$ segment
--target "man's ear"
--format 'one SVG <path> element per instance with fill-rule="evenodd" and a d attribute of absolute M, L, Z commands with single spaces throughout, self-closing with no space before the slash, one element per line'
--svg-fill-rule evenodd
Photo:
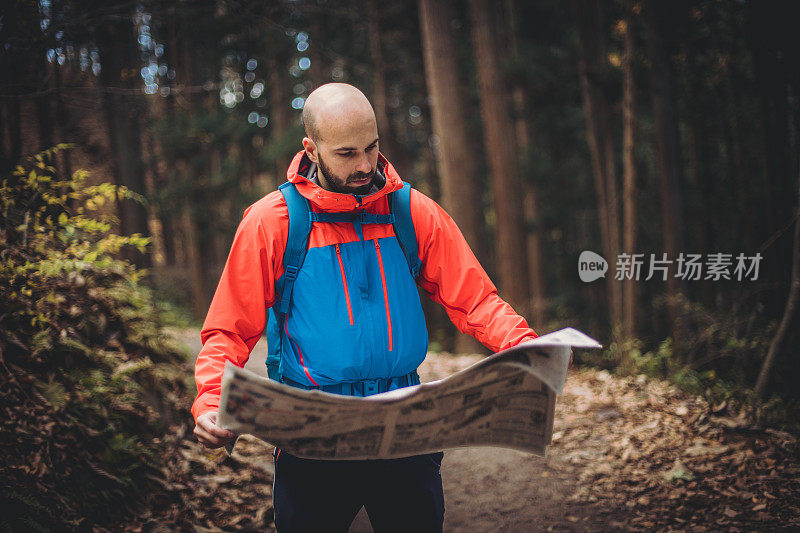
<path fill-rule="evenodd" d="M 308 137 L 304 137 L 302 143 L 309 159 L 313 162 L 318 164 L 318 153 L 316 145 L 312 139 Z"/>

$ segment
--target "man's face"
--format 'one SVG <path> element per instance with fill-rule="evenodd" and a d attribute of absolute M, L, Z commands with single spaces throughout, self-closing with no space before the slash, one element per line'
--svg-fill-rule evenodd
<path fill-rule="evenodd" d="M 320 154 L 318 157 L 318 171 L 322 173 L 322 177 L 320 177 L 320 183 L 323 183 L 324 187 L 335 192 L 360 195 L 366 195 L 372 187 L 376 172 L 375 167 L 372 167 L 370 171 L 364 172 L 361 170 L 356 170 L 346 176 L 337 175 L 335 171 L 329 166 Z M 377 147 L 374 150 L 377 155 Z M 375 162 L 377 165 L 377 156 Z"/>
<path fill-rule="evenodd" d="M 322 126 L 320 139 L 315 142 L 307 138 L 303 140 L 309 157 L 318 164 L 320 185 L 325 189 L 341 193 L 361 195 L 367 194 L 371 188 L 376 175 L 378 155 L 378 140 L 377 127 L 373 116 L 353 116 L 343 120 L 332 121 Z"/>

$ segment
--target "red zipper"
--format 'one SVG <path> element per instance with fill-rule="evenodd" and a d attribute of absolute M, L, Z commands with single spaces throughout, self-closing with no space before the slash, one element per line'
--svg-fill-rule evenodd
<path fill-rule="evenodd" d="M 392 351 L 393 347 L 392 342 L 392 329 L 387 287 L 383 262 L 378 239 L 374 239 L 375 246 L 380 269 L 383 289 L 388 330 L 389 351 Z"/>
<path fill-rule="evenodd" d="M 316 386 L 319 386 L 317 382 L 312 378 L 308 369 L 304 363 L 303 356 L 298 344 L 291 337 L 288 332 L 287 319 L 284 323 L 284 326 L 286 334 L 289 339 L 294 345 L 297 350 L 299 357 L 300 362 L 308 379 Z"/>
<path fill-rule="evenodd" d="M 352 311 L 351 304 L 345 271 L 342 260 L 340 246 L 339 244 L 335 244 L 335 248 L 339 265 L 341 272 L 344 291 L 344 295 L 345 295 L 350 325 L 354 324 Z"/>

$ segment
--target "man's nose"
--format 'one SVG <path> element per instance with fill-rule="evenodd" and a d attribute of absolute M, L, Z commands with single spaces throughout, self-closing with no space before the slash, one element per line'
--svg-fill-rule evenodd
<path fill-rule="evenodd" d="M 372 167 L 370 163 L 369 159 L 365 153 L 360 158 L 356 170 L 363 173 L 368 173 L 372 171 Z"/>

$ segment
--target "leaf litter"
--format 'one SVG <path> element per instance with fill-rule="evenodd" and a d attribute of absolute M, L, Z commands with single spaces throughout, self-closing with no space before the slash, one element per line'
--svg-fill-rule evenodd
<path fill-rule="evenodd" d="M 605 371 L 580 368 L 569 371 L 564 393 L 558 400 L 553 438 L 541 477 L 565 476 L 571 480 L 569 495 L 563 505 L 563 518 L 541 528 L 562 531 L 589 531 L 600 526 L 605 530 L 648 531 L 711 531 L 790 530 L 800 528 L 800 461 L 797 437 L 782 431 L 754 426 L 724 406 L 710 406 L 702 398 L 689 396 L 666 382 L 640 376 L 620 377 Z M 194 440 L 189 427 L 182 428 L 175 453 L 167 459 L 162 482 L 166 496 L 125 526 L 126 531 L 266 531 L 274 528 L 271 500 L 272 446 L 252 437 L 241 437 L 232 456 L 206 450 Z M 420 372 L 424 381 L 441 378 L 473 363 L 478 357 L 431 353 Z M 478 490 L 472 497 L 485 499 L 493 497 Z"/>

